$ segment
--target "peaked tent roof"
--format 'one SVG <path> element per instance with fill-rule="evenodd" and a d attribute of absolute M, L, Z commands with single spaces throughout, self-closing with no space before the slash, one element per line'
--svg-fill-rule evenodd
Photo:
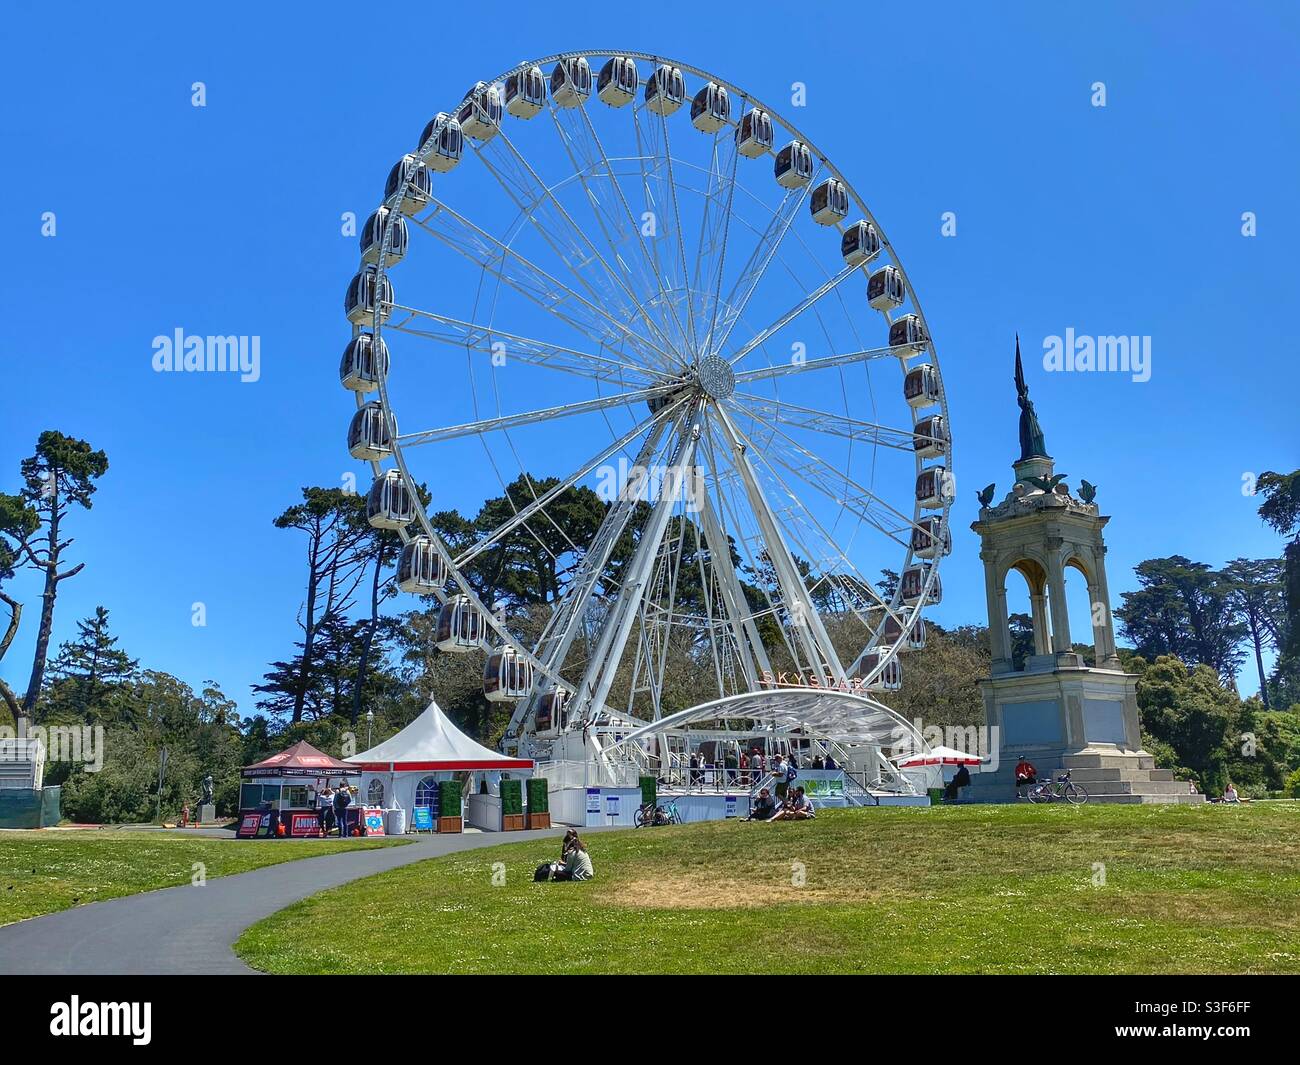
<path fill-rule="evenodd" d="M 434 700 L 423 713 L 397 734 L 369 750 L 350 757 L 348 761 L 371 771 L 437 771 L 460 770 L 528 770 L 533 768 L 532 760 L 512 758 L 484 747 L 461 732 L 445 715 Z"/>
<path fill-rule="evenodd" d="M 305 741 L 300 741 L 285 750 L 247 767 L 242 772 L 246 776 L 307 775 L 354 774 L 359 771 L 357 767 L 326 754 Z"/>

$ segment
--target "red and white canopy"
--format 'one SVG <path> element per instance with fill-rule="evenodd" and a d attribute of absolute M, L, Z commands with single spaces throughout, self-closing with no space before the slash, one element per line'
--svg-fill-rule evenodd
<path fill-rule="evenodd" d="M 983 761 L 979 756 L 966 753 L 947 746 L 940 745 L 930 748 L 928 752 L 915 754 L 899 760 L 897 764 L 901 768 L 913 768 L 925 766 L 950 765 L 979 765 Z"/>
<path fill-rule="evenodd" d="M 435 701 L 431 701 L 426 710 L 403 730 L 367 751 L 356 754 L 347 760 L 362 769 L 373 772 L 491 770 L 532 770 L 532 760 L 512 758 L 484 747 L 461 732 L 445 715 Z"/>
<path fill-rule="evenodd" d="M 347 774 L 355 774 L 359 771 L 357 767 L 326 754 L 305 741 L 301 741 L 276 754 L 245 768 L 242 772 L 243 777 L 305 776 L 333 776 Z"/>

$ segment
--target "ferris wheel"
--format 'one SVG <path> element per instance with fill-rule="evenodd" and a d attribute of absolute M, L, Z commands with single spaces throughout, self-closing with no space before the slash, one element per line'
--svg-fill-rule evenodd
<path fill-rule="evenodd" d="M 890 691 L 902 685 L 901 653 L 924 644 L 923 606 L 940 600 L 939 561 L 950 549 L 951 445 L 941 371 L 917 296 L 884 232 L 846 177 L 788 120 L 734 84 L 683 62 L 631 51 L 554 54 L 476 83 L 453 110 L 437 114 L 389 174 L 382 202 L 362 227 L 360 265 L 344 297 L 352 332 L 339 373 L 358 405 L 347 436 L 351 455 L 372 464 L 367 519 L 400 535 L 399 588 L 439 600 L 438 647 L 484 655 L 484 692 L 490 700 L 514 703 L 506 749 L 602 723 L 655 721 L 683 705 L 784 686 Z M 449 511 L 472 514 L 487 496 L 506 502 L 471 523 L 448 524 Z"/>

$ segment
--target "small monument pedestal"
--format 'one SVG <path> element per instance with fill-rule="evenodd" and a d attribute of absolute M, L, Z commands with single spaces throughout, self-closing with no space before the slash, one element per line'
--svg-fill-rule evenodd
<path fill-rule="evenodd" d="M 215 823 L 216 819 L 215 806 L 210 803 L 200 805 L 198 821 L 201 824 Z"/>

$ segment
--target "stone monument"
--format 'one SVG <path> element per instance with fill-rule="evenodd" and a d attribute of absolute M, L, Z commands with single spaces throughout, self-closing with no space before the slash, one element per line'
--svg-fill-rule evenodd
<path fill-rule="evenodd" d="M 1203 802 L 1167 770 L 1155 769 L 1153 756 L 1142 749 L 1136 698 L 1137 676 L 1124 672 L 1117 657 L 1106 574 L 1103 529 L 1110 518 L 1099 513 L 1095 486 L 1081 479 L 1078 499 L 1064 482 L 1066 474 L 1056 474 L 1025 380 L 1017 336 L 1015 366 L 1019 419 L 1020 457 L 1012 464 L 1016 482 L 1002 502 L 994 503 L 994 484 L 979 493 L 979 519 L 970 526 L 980 537 L 985 576 L 992 664 L 990 677 L 980 682 L 990 739 L 998 745 L 997 770 L 975 775 L 967 794 L 974 801 L 1005 802 L 1015 800 L 1014 766 L 1023 756 L 1033 763 L 1042 779 L 1068 769 L 1073 780 L 1087 788 L 1090 803 Z M 1032 651 L 1022 663 L 1014 663 L 1005 584 L 1014 569 L 1028 584 L 1032 626 Z M 1075 569 L 1086 583 L 1095 657 L 1090 665 L 1073 648 L 1066 594 L 1066 569 Z"/>

